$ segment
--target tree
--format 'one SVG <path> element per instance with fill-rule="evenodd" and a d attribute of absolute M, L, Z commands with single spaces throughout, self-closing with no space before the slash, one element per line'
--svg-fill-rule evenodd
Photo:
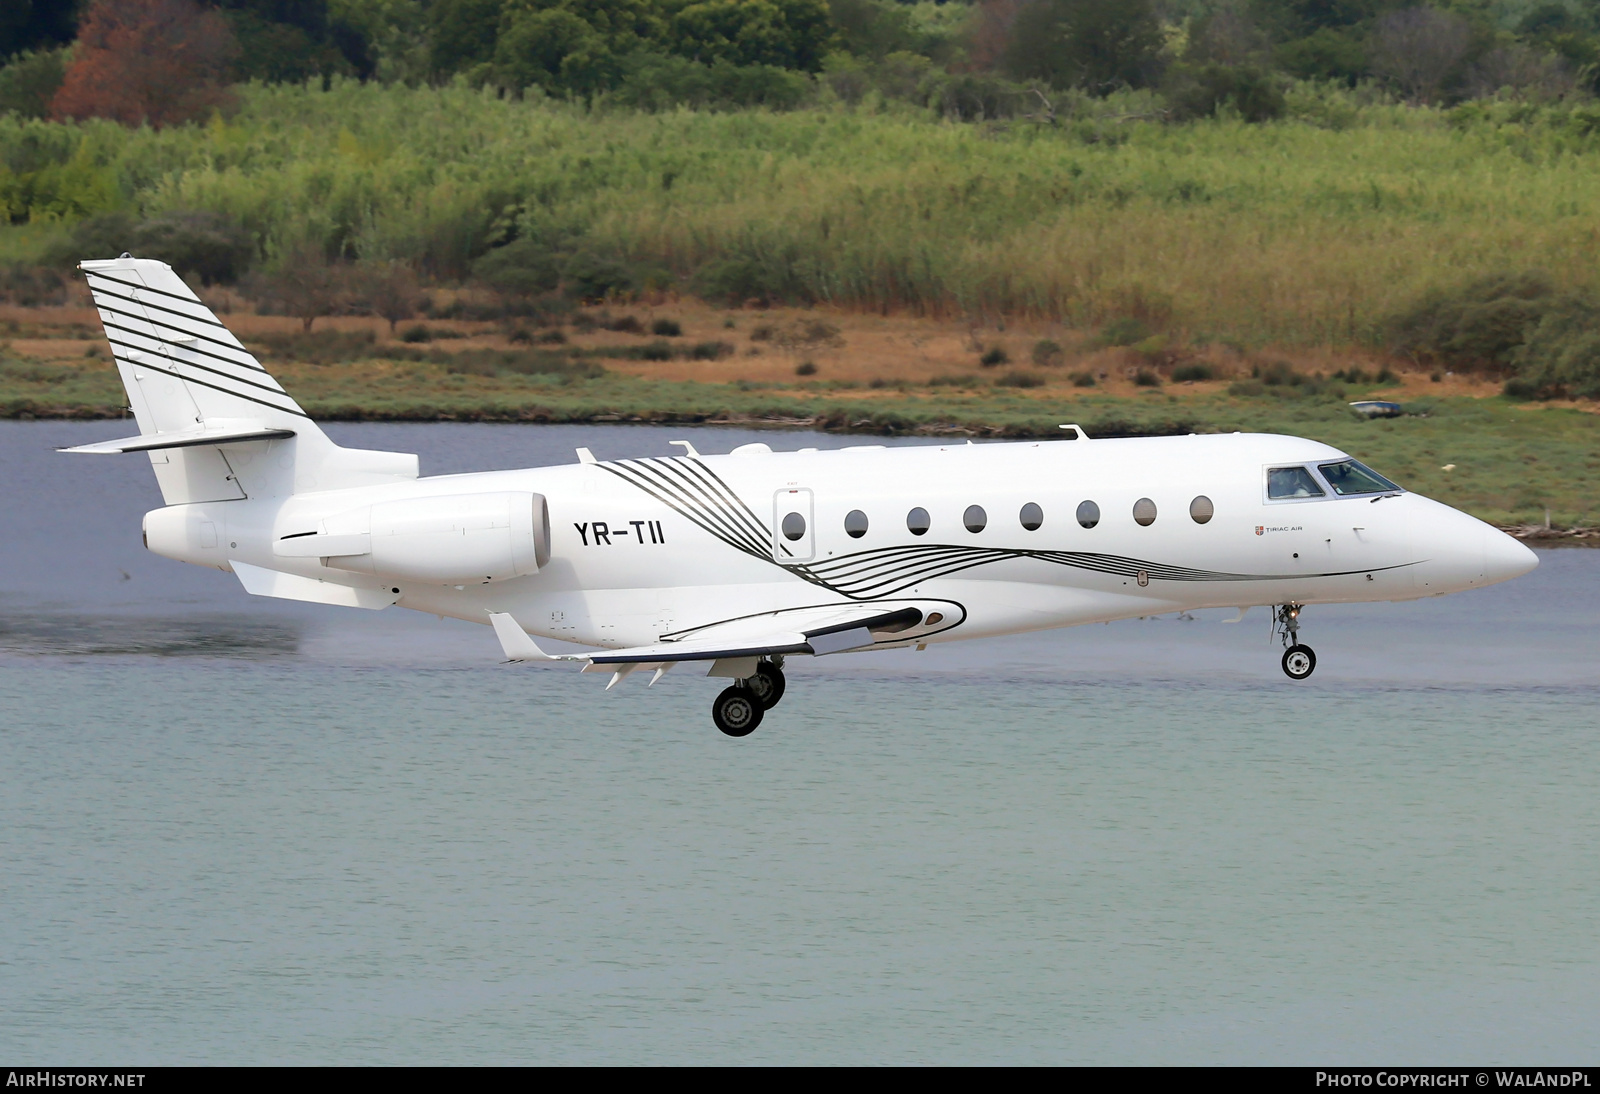
<path fill-rule="evenodd" d="M 494 57 L 504 3 L 500 0 L 436 0 L 429 12 L 431 66 L 437 75 L 446 76 L 489 61 Z"/>
<path fill-rule="evenodd" d="M 203 10 L 192 0 L 96 0 L 84 16 L 71 67 L 50 106 L 55 118 L 108 117 L 128 125 L 148 124 L 155 128 L 182 123 L 208 114 L 231 101 L 222 79 L 236 47 L 226 22 L 216 12 Z"/>
<path fill-rule="evenodd" d="M 345 264 L 330 262 L 320 248 L 306 242 L 278 252 L 273 268 L 251 277 L 246 288 L 247 294 L 277 312 L 301 319 L 303 332 L 311 332 L 315 319 L 339 313 L 348 302 L 349 276 Z"/>
<path fill-rule="evenodd" d="M 1058 87 L 1076 86 L 1101 95 L 1120 86 L 1145 86 L 1154 80 L 1163 42 L 1160 25 L 1149 0 L 1036 0 L 1019 10 L 1001 63 L 1014 77 L 1043 79 Z"/>
<path fill-rule="evenodd" d="M 705 62 L 722 60 L 740 66 L 762 64 L 814 72 L 821 70 L 822 60 L 836 39 L 828 8 L 821 0 L 696 0 L 692 2 L 669 5 L 673 10 L 669 35 L 674 53 Z"/>
<path fill-rule="evenodd" d="M 51 101 L 65 80 L 65 49 L 33 51 L 21 54 L 0 69 L 0 113 L 14 112 L 26 117 L 40 118 L 47 115 Z"/>
<path fill-rule="evenodd" d="M 0 61 L 18 52 L 53 48 L 72 42 L 76 32 L 79 3 L 75 0 L 6 0 L 0 7 Z"/>
<path fill-rule="evenodd" d="M 415 315 L 421 301 L 421 297 L 415 272 L 409 265 L 399 262 L 364 265 L 357 270 L 357 281 L 362 302 L 374 314 L 388 321 L 392 335 L 400 322 Z"/>
<path fill-rule="evenodd" d="M 1371 49 L 1371 62 L 1375 73 L 1393 80 L 1410 99 L 1423 103 L 1434 103 L 1448 85 L 1461 77 L 1463 65 L 1473 46 L 1472 29 L 1462 17 L 1428 8 L 1414 8 L 1386 15 L 1377 21 Z"/>

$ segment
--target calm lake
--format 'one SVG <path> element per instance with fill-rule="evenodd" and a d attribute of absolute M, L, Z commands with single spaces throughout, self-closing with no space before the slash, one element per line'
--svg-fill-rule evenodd
<path fill-rule="evenodd" d="M 0 1057 L 42 1063 L 1593 1063 L 1600 1015 L 1600 551 L 1541 551 L 1541 568 L 1516 582 L 1434 601 L 1307 609 L 1302 636 L 1319 654 L 1311 682 L 1286 680 L 1263 608 L 1230 626 L 1217 611 L 913 651 L 790 661 L 788 696 L 749 739 L 725 739 L 708 721 L 716 683 L 682 671 L 647 690 L 638 676 L 612 690 L 571 666 L 506 666 L 489 628 L 396 610 L 371 613 L 248 597 L 232 576 L 150 556 L 140 545 L 140 515 L 161 501 L 143 457 L 58 456 L 53 447 L 127 435 L 134 423 L 0 422 Z M 860 437 L 679 428 L 332 424 L 341 444 L 421 452 L 424 474 L 572 461 L 577 444 L 606 457 L 666 453 L 677 436 L 711 454 L 759 438 L 779 449 L 864 443 Z"/>

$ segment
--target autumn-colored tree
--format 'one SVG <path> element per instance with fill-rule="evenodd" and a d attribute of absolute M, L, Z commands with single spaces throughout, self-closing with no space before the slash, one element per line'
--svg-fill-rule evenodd
<path fill-rule="evenodd" d="M 51 104 L 51 114 L 58 119 L 104 117 L 130 125 L 148 124 L 157 128 L 202 117 L 231 100 L 223 75 L 237 48 L 227 23 L 216 11 L 203 9 L 193 0 L 94 0 L 82 19 L 72 65 Z"/>

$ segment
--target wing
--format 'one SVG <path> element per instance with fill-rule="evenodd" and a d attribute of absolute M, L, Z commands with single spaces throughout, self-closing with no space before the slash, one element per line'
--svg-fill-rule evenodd
<path fill-rule="evenodd" d="M 685 662 L 754 659 L 779 655 L 823 655 L 921 640 L 959 624 L 965 617 L 964 608 L 952 601 L 917 600 L 821 605 L 754 614 L 676 632 L 655 645 L 582 654 L 546 655 L 508 613 L 490 613 L 491 621 L 508 660 L 569 660 L 587 662 L 586 669 L 605 667 L 628 671 L 644 665 L 663 666 Z"/>

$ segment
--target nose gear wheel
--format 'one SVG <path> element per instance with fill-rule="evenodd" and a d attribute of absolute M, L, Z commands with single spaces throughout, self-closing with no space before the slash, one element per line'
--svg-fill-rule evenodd
<path fill-rule="evenodd" d="M 1316 666 L 1316 657 L 1314 651 L 1308 646 L 1296 644 L 1285 651 L 1281 662 L 1284 673 L 1293 680 L 1304 680 L 1312 674 Z"/>
<path fill-rule="evenodd" d="M 1286 649 L 1281 661 L 1282 670 L 1290 679 L 1298 681 L 1306 679 L 1314 672 L 1316 665 L 1316 655 L 1310 647 L 1302 644 L 1298 641 L 1299 619 L 1303 606 L 1295 602 L 1276 606 L 1274 617 L 1274 633 L 1280 636 Z"/>

